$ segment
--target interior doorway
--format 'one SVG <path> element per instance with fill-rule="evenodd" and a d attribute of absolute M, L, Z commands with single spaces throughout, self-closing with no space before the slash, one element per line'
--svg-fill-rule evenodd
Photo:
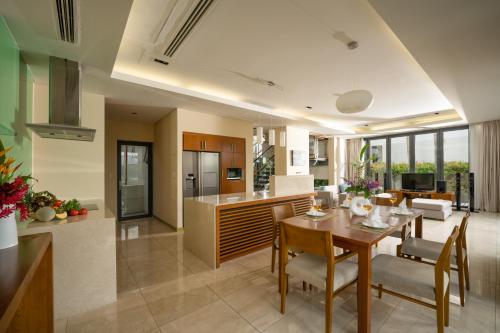
<path fill-rule="evenodd" d="M 118 221 L 152 216 L 152 202 L 153 197 L 152 178 L 152 143 L 146 142 L 117 141 L 117 205 Z"/>

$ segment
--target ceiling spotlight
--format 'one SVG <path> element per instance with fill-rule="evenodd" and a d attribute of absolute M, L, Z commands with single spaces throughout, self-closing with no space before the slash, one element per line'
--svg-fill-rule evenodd
<path fill-rule="evenodd" d="M 367 127 L 370 125 L 366 124 L 363 126 Z"/>
<path fill-rule="evenodd" d="M 267 85 L 271 87 L 277 86 L 275 85 L 277 84 L 272 81 L 267 81 Z"/>
<path fill-rule="evenodd" d="M 306 106 L 307 109 L 311 110 L 312 108 L 312 106 Z"/>
<path fill-rule="evenodd" d="M 437 115 L 440 113 L 438 112 L 433 113 L 436 115 Z"/>
<path fill-rule="evenodd" d="M 133 112 L 130 114 L 134 115 L 137 115 L 137 112 Z"/>
<path fill-rule="evenodd" d="M 155 57 L 154 61 L 161 64 L 165 65 L 169 65 L 169 62 L 156 58 Z"/>

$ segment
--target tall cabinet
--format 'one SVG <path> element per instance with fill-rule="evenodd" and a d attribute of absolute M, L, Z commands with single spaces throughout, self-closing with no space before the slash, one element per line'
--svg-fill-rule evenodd
<path fill-rule="evenodd" d="M 219 153 L 220 177 L 220 194 L 246 192 L 246 161 L 245 148 L 246 140 L 242 138 L 222 136 L 188 132 L 183 132 L 183 150 L 188 151 L 213 152 Z"/>

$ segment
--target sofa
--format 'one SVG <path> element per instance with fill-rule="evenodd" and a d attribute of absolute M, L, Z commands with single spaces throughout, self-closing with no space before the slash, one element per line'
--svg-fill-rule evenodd
<path fill-rule="evenodd" d="M 412 208 L 420 209 L 424 211 L 424 217 L 427 218 L 442 220 L 446 220 L 452 213 L 452 202 L 448 200 L 434 199 L 416 198 L 412 200 Z"/>

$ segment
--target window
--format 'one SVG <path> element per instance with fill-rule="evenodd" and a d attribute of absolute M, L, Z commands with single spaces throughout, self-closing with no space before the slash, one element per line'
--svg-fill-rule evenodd
<path fill-rule="evenodd" d="M 369 151 L 370 149 L 369 155 L 374 157 L 374 161 L 370 163 L 370 169 L 371 177 L 377 180 L 382 184 L 384 180 L 384 175 L 386 172 L 386 139 L 381 139 L 379 140 L 372 140 L 368 142 L 370 142 Z"/>
<path fill-rule="evenodd" d="M 369 144 L 371 156 L 375 156 L 376 160 L 370 163 L 368 176 L 383 182 L 385 174 L 391 175 L 387 180 L 386 188 L 401 189 L 401 175 L 406 172 L 425 173 L 433 173 L 436 180 L 445 180 L 447 184 L 447 192 L 456 192 L 457 174 L 459 174 L 461 191 L 459 200 L 462 206 L 468 206 L 469 200 L 469 164 L 468 127 L 462 127 L 430 130 L 423 132 L 400 134 L 384 137 L 371 138 L 366 139 Z M 387 148 L 386 143 L 390 143 Z M 390 165 L 386 162 L 390 160 Z"/>
<path fill-rule="evenodd" d="M 443 132 L 443 157 L 444 175 L 447 185 L 447 192 L 456 192 L 456 185 L 457 173 L 459 175 L 461 186 L 461 195 L 460 200 L 462 204 L 469 202 L 469 169 L 468 150 L 469 152 L 468 143 L 468 132 L 467 128 L 462 130 L 448 131 Z"/>
<path fill-rule="evenodd" d="M 432 173 L 436 175 L 437 168 L 436 159 L 436 149 L 437 133 L 429 133 L 423 134 L 415 135 L 415 173 Z"/>
<path fill-rule="evenodd" d="M 392 189 L 401 189 L 402 174 L 410 172 L 409 155 L 409 136 L 403 137 L 397 137 L 391 138 L 391 185 Z"/>

